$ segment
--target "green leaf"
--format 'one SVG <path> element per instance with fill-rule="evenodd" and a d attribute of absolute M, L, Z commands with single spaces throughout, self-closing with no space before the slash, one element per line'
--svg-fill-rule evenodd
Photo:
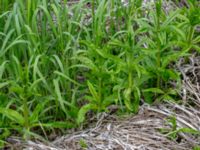
<path fill-rule="evenodd" d="M 200 146 L 194 146 L 192 150 L 200 150 Z"/>
<path fill-rule="evenodd" d="M 129 88 L 125 90 L 124 93 L 124 101 L 125 105 L 128 109 L 129 111 L 133 111 L 132 105 L 131 102 L 131 91 L 132 93 L 131 88 Z"/>
<path fill-rule="evenodd" d="M 162 58 L 163 59 L 162 62 L 162 67 L 164 68 L 168 67 L 166 66 L 168 65 L 172 62 L 174 62 L 178 60 L 180 58 L 185 56 L 189 56 L 187 55 L 189 54 L 183 51 L 179 52 L 177 52 L 175 53 L 169 54 Z"/>
<path fill-rule="evenodd" d="M 74 123 L 66 121 L 67 122 L 61 121 L 57 121 L 55 122 L 45 123 L 39 124 L 35 124 L 32 126 L 41 126 L 50 128 L 54 128 L 67 129 L 74 128 L 76 125 Z"/>
<path fill-rule="evenodd" d="M 81 86 L 81 84 L 72 79 L 63 73 L 62 73 L 58 71 L 54 71 L 54 73 L 62 77 L 75 84 Z"/>
<path fill-rule="evenodd" d="M 60 88 L 59 85 L 59 80 L 58 79 L 54 79 L 53 81 L 55 88 L 56 99 L 57 99 L 60 105 L 59 106 L 61 107 L 62 111 L 66 113 L 67 115 L 67 110 L 66 109 L 64 100 L 61 94 Z"/>
<path fill-rule="evenodd" d="M 179 131 L 177 132 L 190 133 L 188 134 L 200 135 L 200 131 L 194 129 L 188 128 L 181 128 L 177 130 Z"/>
<path fill-rule="evenodd" d="M 98 70 L 98 68 L 91 59 L 88 58 L 83 56 L 79 56 L 75 58 L 80 61 L 84 64 L 90 69 L 97 72 Z"/>
<path fill-rule="evenodd" d="M 93 109 L 93 108 L 91 104 L 87 104 L 83 106 L 82 106 L 78 113 L 77 122 L 78 124 L 82 123 L 85 119 L 85 116 L 88 111 Z"/>
<path fill-rule="evenodd" d="M 25 124 L 24 123 L 24 119 L 23 116 L 16 111 L 11 109 L 5 108 L 0 108 L 0 112 L 1 114 L 6 116 L 7 117 L 11 120 L 21 125 Z"/>
<path fill-rule="evenodd" d="M 134 96 L 133 109 L 134 113 L 138 112 L 140 104 L 139 106 L 139 104 L 141 96 L 141 95 L 140 91 L 138 87 L 134 87 Z"/>
<path fill-rule="evenodd" d="M 180 13 L 180 9 L 178 9 L 174 11 L 168 15 L 167 19 L 163 22 L 162 26 L 165 27 L 167 27 L 178 15 Z"/>
<path fill-rule="evenodd" d="M 10 84 L 10 82 L 8 81 L 6 82 L 0 83 L 0 89 Z"/>
<path fill-rule="evenodd" d="M 94 87 L 90 82 L 88 79 L 87 84 L 89 88 L 89 90 L 93 97 L 96 102 L 99 103 L 100 101 L 99 97 Z"/>
<path fill-rule="evenodd" d="M 178 27 L 173 25 L 172 25 L 168 27 L 171 28 L 169 29 L 175 32 L 177 36 L 178 34 L 179 36 L 177 37 L 181 37 L 183 41 L 187 41 L 186 40 L 187 37 L 185 32 Z M 172 31 L 170 31 L 170 32 L 171 32 Z"/>
<path fill-rule="evenodd" d="M 165 92 L 158 88 L 149 88 L 142 91 L 145 92 L 149 92 L 161 94 L 164 94 Z"/>
<path fill-rule="evenodd" d="M 34 123 L 38 121 L 40 120 L 38 120 L 39 118 L 40 113 L 41 114 L 44 109 L 45 106 L 48 101 L 49 103 L 49 100 L 45 100 L 44 102 L 38 103 L 36 107 L 35 106 L 34 110 L 31 115 L 29 119 L 30 121 L 30 123 Z"/>
<path fill-rule="evenodd" d="M 5 70 L 5 67 L 8 62 L 9 61 L 4 61 L 0 66 L 0 81 L 2 78 L 3 74 Z"/>
<path fill-rule="evenodd" d="M 178 72 L 174 72 L 176 71 L 172 69 L 165 69 L 161 71 L 160 74 L 160 75 L 165 82 L 166 80 L 166 82 L 170 80 L 178 80 L 179 78 Z"/>

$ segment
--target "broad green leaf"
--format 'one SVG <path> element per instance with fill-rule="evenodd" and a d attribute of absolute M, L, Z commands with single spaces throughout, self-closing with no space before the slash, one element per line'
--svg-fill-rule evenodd
<path fill-rule="evenodd" d="M 93 97 L 96 102 L 99 103 L 100 101 L 98 94 L 95 89 L 93 85 L 91 84 L 89 80 L 88 79 L 87 83 L 89 90 Z"/>
<path fill-rule="evenodd" d="M 38 103 L 36 107 L 34 109 L 32 113 L 33 114 L 31 114 L 29 119 L 31 123 L 35 123 L 35 122 L 39 121 L 39 117 L 41 113 L 44 109 L 44 108 L 47 103 L 48 102 L 50 101 L 46 100 L 44 102 Z"/>
<path fill-rule="evenodd" d="M 143 92 L 149 92 L 161 94 L 164 94 L 165 92 L 158 88 L 147 88 L 149 89 L 144 89 Z"/>
<path fill-rule="evenodd" d="M 1 114 L 6 116 L 7 117 L 11 120 L 14 121 L 14 122 L 19 124 L 22 125 L 24 124 L 24 119 L 22 115 L 16 111 L 11 109 L 5 108 L 0 108 L 0 112 Z"/>
<path fill-rule="evenodd" d="M 0 81 L 2 78 L 3 74 L 5 70 L 5 68 L 6 64 L 10 61 L 4 61 L 0 66 Z"/>
<path fill-rule="evenodd" d="M 10 82 L 8 81 L 6 82 L 0 83 L 0 89 L 10 84 Z"/>
<path fill-rule="evenodd" d="M 54 128 L 67 129 L 74 128 L 76 125 L 73 123 L 69 121 L 63 122 L 65 121 L 58 121 L 54 122 L 45 123 L 37 124 L 33 124 L 33 127 L 42 126 L 43 127 L 50 128 Z"/>
<path fill-rule="evenodd" d="M 139 104 L 141 96 L 140 89 L 138 87 L 134 87 L 134 91 L 133 89 L 134 93 L 133 91 L 134 95 L 133 106 L 132 105 L 133 109 L 133 112 L 136 112 L 134 113 L 138 112 L 140 104 Z"/>
<path fill-rule="evenodd" d="M 91 104 L 87 104 L 83 106 L 82 106 L 79 111 L 78 113 L 77 122 L 78 124 L 82 123 L 85 119 L 85 116 L 88 111 L 93 109 L 92 105 Z"/>
<path fill-rule="evenodd" d="M 62 73 L 58 71 L 54 71 L 54 73 L 66 79 L 75 84 L 79 86 L 81 86 L 81 84 L 72 79 L 63 73 Z"/>
<path fill-rule="evenodd" d="M 67 113 L 64 101 L 63 97 L 62 97 L 59 85 L 59 80 L 58 79 L 54 79 L 53 81 L 55 88 L 55 93 L 57 98 L 56 98 L 59 102 L 60 105 L 59 106 L 61 107 L 62 111 L 64 111 L 67 115 Z"/>
<path fill-rule="evenodd" d="M 162 23 L 162 26 L 165 27 L 167 26 L 177 17 L 180 12 L 180 10 L 178 9 L 174 11 L 168 15 L 166 20 Z"/>
<path fill-rule="evenodd" d="M 131 93 L 133 91 L 129 88 L 125 90 L 124 93 L 124 101 L 125 105 L 128 109 L 129 111 L 133 111 L 132 105 L 131 102 Z"/>

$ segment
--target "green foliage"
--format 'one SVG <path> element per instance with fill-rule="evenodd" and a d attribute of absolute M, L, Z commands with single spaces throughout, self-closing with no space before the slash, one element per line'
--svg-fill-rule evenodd
<path fill-rule="evenodd" d="M 181 128 L 177 126 L 177 121 L 175 116 L 171 116 L 167 119 L 167 123 L 172 127 L 170 128 L 161 128 L 160 131 L 161 133 L 166 134 L 167 137 L 172 140 L 177 140 L 179 137 L 181 133 L 188 134 L 196 135 L 198 136 L 200 135 L 200 131 L 190 128 L 186 127 L 183 127 Z"/>
<path fill-rule="evenodd" d="M 97 113 L 107 111 L 108 106 L 113 105 L 118 105 L 121 111 L 137 113 L 138 111 L 141 99 L 149 103 L 161 101 L 164 99 L 171 100 L 177 100 L 176 89 L 169 84 L 172 81 L 179 83 L 180 79 L 179 73 L 169 66 L 181 57 L 187 57 L 192 50 L 200 51 L 200 37 L 196 30 L 200 20 L 198 13 L 199 8 L 194 1 L 190 1 L 190 8 L 177 8 L 177 10 L 170 10 L 167 14 L 163 9 L 161 0 L 155 2 L 155 10 L 150 10 L 146 16 L 142 11 L 142 0 L 131 0 L 127 9 L 120 1 L 92 0 L 90 1 L 82 0 L 71 6 L 66 5 L 67 0 L 63 1 L 51 0 L 38 0 L 30 1 L 16 0 L 10 1 L 0 1 L 0 97 L 1 101 L 0 106 L 0 128 L 3 132 L 0 140 L 7 138 L 13 129 L 26 138 L 33 136 L 46 135 L 46 131 L 76 127 L 85 121 L 88 112 Z M 89 1 L 92 5 L 91 10 L 86 7 Z"/>
<path fill-rule="evenodd" d="M 81 148 L 85 149 L 89 146 L 86 145 L 88 144 L 86 143 L 85 142 L 82 138 L 79 143 L 80 143 Z"/>
<path fill-rule="evenodd" d="M 196 146 L 192 149 L 195 150 L 200 150 L 200 146 Z"/>

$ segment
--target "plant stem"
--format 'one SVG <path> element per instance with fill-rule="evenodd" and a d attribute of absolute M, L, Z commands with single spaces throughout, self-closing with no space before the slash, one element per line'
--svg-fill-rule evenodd
<path fill-rule="evenodd" d="M 93 38 L 96 43 L 95 32 L 95 0 L 92 0 L 92 22 L 93 34 Z"/>
<path fill-rule="evenodd" d="M 112 33 L 115 29 L 115 25 L 114 12 L 114 8 L 115 4 L 114 0 L 112 0 L 111 5 L 111 16 L 112 18 L 111 27 Z"/>
<path fill-rule="evenodd" d="M 24 121 L 24 126 L 26 130 L 29 130 L 29 111 L 27 101 L 27 99 L 25 95 L 23 98 L 23 112 L 25 123 Z M 26 92 L 26 88 L 24 91 Z M 26 137 L 26 136 L 25 135 L 25 137 Z"/>
<path fill-rule="evenodd" d="M 100 76 L 99 81 L 99 95 L 98 93 L 99 97 L 99 105 L 101 105 L 97 108 L 99 108 L 98 111 L 99 113 L 102 106 L 102 78 Z"/>
<path fill-rule="evenodd" d="M 192 42 L 192 40 L 194 33 L 194 26 L 191 26 L 189 30 L 187 42 L 188 42 L 188 46 L 189 48 Z"/>
<path fill-rule="evenodd" d="M 156 2 L 156 14 L 157 18 L 156 31 L 157 44 L 157 48 L 158 52 L 156 58 L 157 56 L 156 60 L 157 58 L 157 68 L 160 69 L 161 65 L 161 46 L 159 37 L 160 29 L 160 17 L 161 13 L 160 15 L 161 11 L 161 1 L 157 1 L 159 2 Z M 161 78 L 159 74 L 158 73 L 157 80 L 157 88 L 160 88 L 160 82 Z"/>

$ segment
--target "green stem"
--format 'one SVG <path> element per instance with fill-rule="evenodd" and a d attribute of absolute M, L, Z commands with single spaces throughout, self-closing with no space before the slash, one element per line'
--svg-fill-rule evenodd
<path fill-rule="evenodd" d="M 127 61 L 128 65 L 128 69 L 129 71 L 128 76 L 128 80 L 129 84 L 128 84 L 130 89 L 132 90 L 133 84 L 132 70 L 131 65 L 131 54 L 128 54 L 127 58 L 128 56 L 128 63 Z"/>
<path fill-rule="evenodd" d="M 29 111 L 27 102 L 27 98 L 25 97 L 23 97 L 23 113 L 25 122 L 24 120 L 24 126 L 26 130 L 29 130 Z"/>
<path fill-rule="evenodd" d="M 161 7 L 160 9 L 161 5 L 161 1 L 160 1 L 156 3 L 156 10 L 157 8 L 156 12 L 157 18 L 156 29 L 157 47 L 158 52 L 156 58 L 157 56 L 156 60 L 157 58 L 157 68 L 159 69 L 161 66 L 161 46 L 159 37 L 160 29 L 160 19 Z M 160 88 L 160 84 L 161 78 L 159 74 L 157 77 L 157 88 Z"/>
<path fill-rule="evenodd" d="M 132 89 L 133 84 L 132 75 L 132 71 L 129 71 L 128 79 L 129 81 L 129 88 Z"/>
<path fill-rule="evenodd" d="M 99 99 L 99 107 L 98 111 L 99 113 L 101 108 L 102 102 L 102 78 L 99 78 L 99 91 L 98 89 L 99 93 L 98 91 Z"/>
<path fill-rule="evenodd" d="M 114 31 L 115 27 L 115 21 L 114 16 L 115 16 L 114 12 L 114 8 L 115 4 L 114 0 L 112 0 L 111 5 L 111 15 L 112 19 L 111 26 L 112 33 Z"/>
<path fill-rule="evenodd" d="M 31 12 L 31 0 L 28 0 L 27 3 L 27 18 L 28 24 L 30 24 L 30 20 Z"/>
<path fill-rule="evenodd" d="M 25 124 L 25 128 L 28 129 L 29 127 L 28 114 L 28 107 L 27 102 L 28 101 L 24 100 L 24 110 Z"/>
<path fill-rule="evenodd" d="M 188 46 L 189 48 L 190 46 L 191 45 L 194 33 L 194 26 L 191 26 L 189 30 L 188 39 L 187 38 Z"/>
<path fill-rule="evenodd" d="M 92 23 L 93 33 L 93 37 L 94 41 L 96 41 L 95 38 L 95 0 L 92 0 Z"/>
<path fill-rule="evenodd" d="M 28 91 L 28 87 L 29 87 L 28 83 L 29 79 L 29 72 L 27 64 L 24 69 L 24 70 L 23 74 L 24 72 L 23 79 L 25 87 L 24 85 L 23 89 L 23 93 L 22 97 L 23 101 L 23 108 L 24 122 L 24 126 L 27 132 L 29 129 L 29 113 L 28 102 L 28 98 L 29 96 L 27 95 Z M 27 138 L 27 137 L 25 133 L 25 138 Z"/>
<path fill-rule="evenodd" d="M 160 68 L 161 67 L 160 58 L 160 52 L 158 52 L 157 59 L 157 67 Z M 160 87 L 161 78 L 159 74 L 157 77 L 157 88 L 161 88 Z"/>

